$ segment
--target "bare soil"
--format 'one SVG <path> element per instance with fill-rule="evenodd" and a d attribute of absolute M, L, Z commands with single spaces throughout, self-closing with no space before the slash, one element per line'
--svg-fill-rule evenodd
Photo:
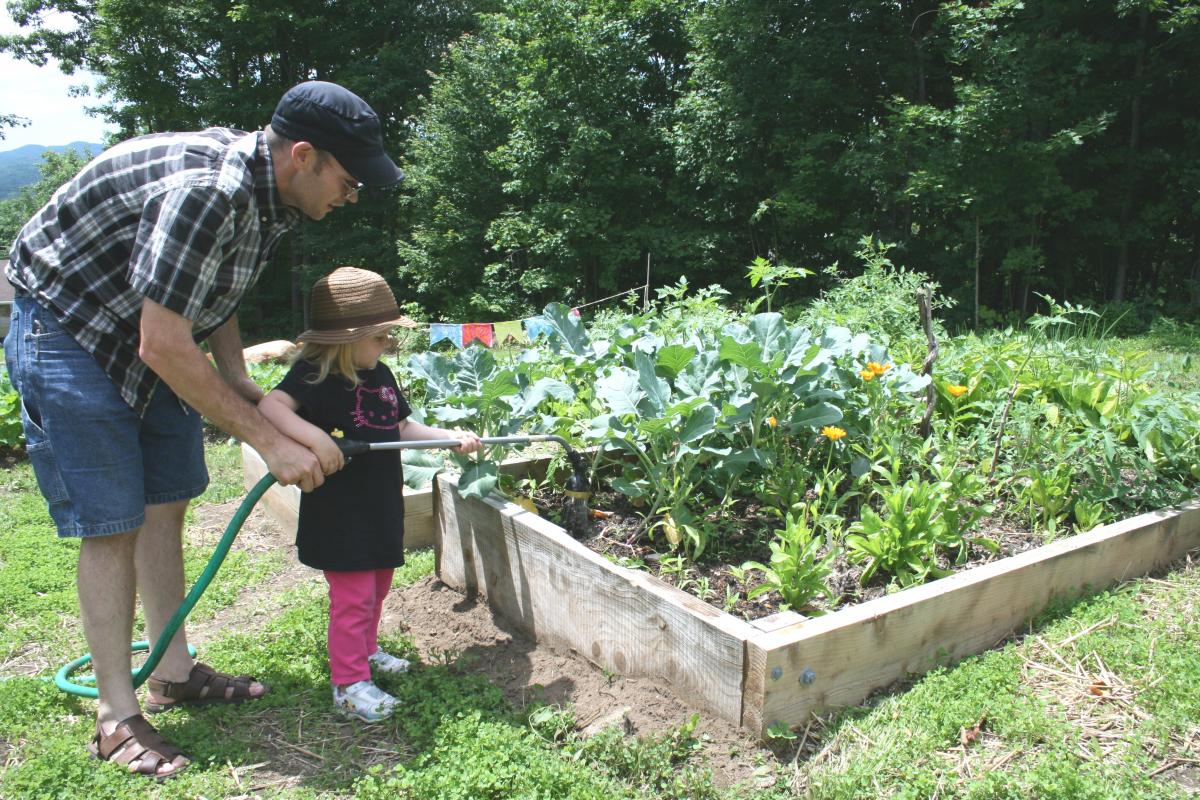
<path fill-rule="evenodd" d="M 758 742 L 733 725 L 710 715 L 680 699 L 667 684 L 649 679 L 608 675 L 576 652 L 542 646 L 492 613 L 484 600 L 470 601 L 431 575 L 413 585 L 393 590 L 386 601 L 380 630 L 409 636 L 425 661 L 435 661 L 453 653 L 462 670 L 484 675 L 519 709 L 534 701 L 572 708 L 579 729 L 589 734 L 614 724 L 634 736 L 652 736 L 682 725 L 694 714 L 700 715 L 695 734 L 704 742 L 700 753 L 713 771 L 714 781 L 724 786 L 753 778 L 754 760 L 751 755 L 764 749 Z M 321 582 L 321 573 L 297 563 L 293 539 L 259 506 L 249 515 L 235 544 L 236 549 L 258 552 L 285 550 L 288 565 L 264 582 L 246 589 L 244 597 L 213 619 L 189 623 L 189 639 L 197 644 L 228 630 L 251 631 L 264 624 L 281 608 L 281 599 L 288 589 L 305 582 Z M 286 739 L 264 730 L 263 742 L 271 754 L 268 767 L 259 769 L 254 777 L 261 785 L 286 786 L 318 768 Z M 214 546 L 240 503 L 240 499 L 222 503 L 195 506 L 187 534 L 193 543 Z"/>
<path fill-rule="evenodd" d="M 770 590 L 751 599 L 747 595 L 764 580 L 761 571 L 740 569 L 748 560 L 769 565 L 771 553 L 769 545 L 781 523 L 754 500 L 735 500 L 732 510 L 722 516 L 736 521 L 737 535 L 713 542 L 696 560 L 680 558 L 661 533 L 652 536 L 646 533 L 643 515 L 622 496 L 613 492 L 598 492 L 589 502 L 597 509 L 605 510 L 589 514 L 588 530 L 573 534 L 592 550 L 624 565 L 642 568 L 719 609 L 749 622 L 771 615 L 786 607 L 782 595 Z M 971 545 L 965 559 L 957 564 L 942 556 L 937 567 L 952 571 L 967 570 L 1044 545 L 1042 536 L 1016 524 L 1002 510 L 980 521 L 971 537 L 991 540 L 998 546 L 995 550 L 976 544 Z M 877 572 L 865 585 L 861 580 L 865 565 L 851 563 L 843 553 L 835 558 L 827 583 L 831 594 L 798 611 L 802 613 L 826 613 L 884 595 L 890 590 L 888 576 Z M 556 522 L 562 515 L 563 496 L 555 490 L 543 490 L 534 499 L 540 513 Z"/>

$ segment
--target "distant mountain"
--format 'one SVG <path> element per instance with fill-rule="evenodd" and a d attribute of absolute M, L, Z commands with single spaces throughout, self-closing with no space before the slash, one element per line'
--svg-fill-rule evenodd
<path fill-rule="evenodd" d="M 102 144 L 77 141 L 66 145 L 50 146 L 28 145 L 5 151 L 0 151 L 0 200 L 17 195 L 23 186 L 36 182 L 40 176 L 41 154 L 47 150 L 58 152 L 70 150 L 89 150 L 92 155 L 97 155 L 104 150 Z"/>

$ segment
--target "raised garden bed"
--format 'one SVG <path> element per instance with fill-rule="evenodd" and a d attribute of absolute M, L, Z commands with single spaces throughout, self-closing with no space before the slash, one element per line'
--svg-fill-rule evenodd
<path fill-rule="evenodd" d="M 662 678 L 691 701 L 762 736 L 773 724 L 801 725 L 815 711 L 856 704 L 880 687 L 994 646 L 1054 599 L 1144 574 L 1200 546 L 1200 502 L 1140 515 L 932 582 L 809 619 L 788 611 L 745 623 L 646 573 L 618 566 L 588 548 L 554 524 L 496 496 L 483 500 L 461 498 L 455 476 L 442 474 L 429 492 L 431 515 L 423 521 L 421 493 L 406 494 L 406 525 L 432 529 L 439 579 L 461 592 L 482 594 L 499 614 L 543 643 L 576 649 L 606 671 Z M 544 460 L 505 463 L 505 472 L 544 470 Z M 268 495 L 268 508 L 278 515 L 282 504 Z M 253 473 L 247 457 L 247 481 L 255 481 L 263 472 Z"/>

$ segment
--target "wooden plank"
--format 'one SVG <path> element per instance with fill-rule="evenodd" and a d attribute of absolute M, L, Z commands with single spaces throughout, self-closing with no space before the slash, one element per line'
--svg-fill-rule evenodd
<path fill-rule="evenodd" d="M 927 584 L 759 635 L 748 641 L 744 725 L 761 734 L 774 722 L 803 725 L 811 712 L 857 704 L 873 691 L 912 674 L 989 649 L 1041 610 L 1055 597 L 1089 588 L 1095 590 L 1151 572 L 1200 546 L 1200 501 L 1177 508 L 1144 514 Z"/>
<path fill-rule="evenodd" d="M 406 486 L 400 486 L 404 494 L 405 512 L 405 550 L 411 550 L 432 547 L 434 542 L 434 525 L 432 487 L 416 490 Z M 297 486 L 285 487 L 275 483 L 267 491 L 260 502 L 264 503 L 268 512 L 290 536 L 294 536 L 297 525 L 301 492 Z M 242 448 L 244 483 L 248 491 L 268 472 L 265 463 L 257 452 L 244 442 Z"/>
<path fill-rule="evenodd" d="M 681 695 L 736 723 L 740 722 L 746 640 L 757 632 L 749 625 L 648 574 L 615 565 L 578 542 L 557 525 L 494 496 L 482 501 L 458 496 L 456 476 L 438 475 L 434 502 L 439 531 L 435 544 L 439 578 L 451 587 L 468 594 L 481 593 L 499 614 L 540 642 L 570 647 L 605 669 L 624 675 L 658 677 L 670 683 Z"/>

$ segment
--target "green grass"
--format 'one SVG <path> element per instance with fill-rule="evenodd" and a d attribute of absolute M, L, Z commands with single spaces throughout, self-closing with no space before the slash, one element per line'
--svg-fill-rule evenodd
<path fill-rule="evenodd" d="M 362 726 L 339 719 L 330 708 L 325 646 L 326 600 L 319 583 L 301 585 L 273 606 L 284 609 L 253 634 L 230 632 L 204 645 L 202 657 L 226 669 L 257 674 L 272 683 L 271 695 L 248 706 L 178 711 L 154 721 L 196 760 L 182 776 L 159 787 L 87 758 L 83 746 L 91 734 L 94 702 L 62 694 L 44 679 L 14 677 L 23 659 L 62 662 L 84 650 L 74 593 L 75 544 L 56 540 L 26 463 L 0 472 L 0 582 L 0 604 L 9 616 L 0 639 L 0 661 L 9 679 L 0 682 L 0 798 L 213 798 L 251 794 L 283 798 L 722 798 L 1028 798 L 1182 798 L 1195 796 L 1168 771 L 1151 774 L 1174 759 L 1200 759 L 1200 657 L 1200 570 L 1194 564 L 1045 611 L 1016 641 L 914 680 L 910 685 L 819 721 L 747 759 L 757 759 L 770 788 L 718 789 L 711 785 L 689 724 L 640 742 L 611 731 L 586 740 L 575 733 L 570 709 L 536 708 L 522 712 L 507 704 L 500 691 L 451 655 L 418 665 L 409 676 L 384 682 L 401 700 L 404 711 L 380 726 Z M 223 568 L 198 614 L 213 614 L 284 564 L 279 554 L 234 554 Z M 219 503 L 242 495 L 236 447 L 218 441 L 209 445 L 213 484 L 204 500 Z M 401 586 L 432 571 L 432 553 L 415 553 L 395 579 Z M 255 783 L 264 768 L 301 777 L 268 786 Z M 384 646 L 416 660 L 409 640 L 390 635 Z M 187 548 L 188 572 L 194 575 L 207 556 L 203 549 Z M 978 734 L 964 745 L 962 735 L 978 727 Z M 1088 735 L 1108 725 L 1109 738 Z"/>

